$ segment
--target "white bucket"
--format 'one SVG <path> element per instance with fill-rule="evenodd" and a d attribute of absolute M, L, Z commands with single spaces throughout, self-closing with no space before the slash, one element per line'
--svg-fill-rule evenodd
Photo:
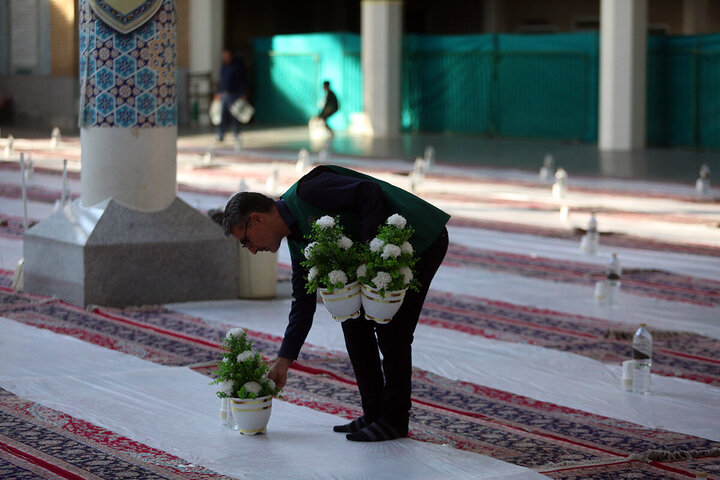
<path fill-rule="evenodd" d="M 361 303 L 360 294 L 360 283 L 356 281 L 339 289 L 335 289 L 330 294 L 327 289 L 319 288 L 320 295 L 326 307 L 332 316 L 336 321 L 341 322 L 351 318 L 357 318 L 360 314 Z"/>
<path fill-rule="evenodd" d="M 366 318 L 382 324 L 390 322 L 401 306 L 407 289 L 385 292 L 384 299 L 378 292 L 378 291 L 367 285 L 363 284 L 361 288 L 362 305 L 364 309 Z"/>
<path fill-rule="evenodd" d="M 244 299 L 267 299 L 276 297 L 277 291 L 278 252 L 258 252 L 254 256 L 248 249 L 242 248 L 238 242 L 239 267 L 238 288 L 238 297 Z"/>
<path fill-rule="evenodd" d="M 266 432 L 268 422 L 270 417 L 272 404 L 272 396 L 267 396 L 254 399 L 229 398 L 232 417 L 232 428 L 245 435 L 254 435 L 260 433 Z"/>

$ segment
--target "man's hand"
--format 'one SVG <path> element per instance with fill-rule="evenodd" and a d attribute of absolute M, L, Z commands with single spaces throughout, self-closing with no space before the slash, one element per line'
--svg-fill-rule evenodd
<path fill-rule="evenodd" d="M 274 381 L 278 388 L 282 388 L 285 386 L 287 379 L 287 372 L 289 368 L 293 361 L 290 359 L 282 357 L 278 357 L 274 362 L 268 374 L 268 378 Z"/>

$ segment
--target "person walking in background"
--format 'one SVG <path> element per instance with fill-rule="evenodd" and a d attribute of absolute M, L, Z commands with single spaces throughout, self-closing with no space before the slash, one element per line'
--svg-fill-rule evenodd
<path fill-rule="evenodd" d="M 230 128 L 232 128 L 236 140 L 240 133 L 240 122 L 231 114 L 230 109 L 234 102 L 240 98 L 246 99 L 246 92 L 245 73 L 243 64 L 237 60 L 230 49 L 224 49 L 222 53 L 222 65 L 220 73 L 220 81 L 217 94 L 214 99 L 222 101 L 222 115 L 220 124 L 217 127 L 217 141 L 222 142 L 226 132 Z"/>
<path fill-rule="evenodd" d="M 297 358 L 312 325 L 317 303 L 316 294 L 307 293 L 304 285 L 309 271 L 300 263 L 304 258 L 303 250 L 308 244 L 307 236 L 314 220 L 324 215 L 340 215 L 355 220 L 345 226 L 347 236 L 357 242 L 370 241 L 387 217 L 398 212 L 416 229 L 409 241 L 418 257 L 416 278 L 421 282 L 419 291 L 408 291 L 400 309 L 388 324 L 376 324 L 363 316 L 342 322 L 343 333 L 361 397 L 363 415 L 349 423 L 335 426 L 333 431 L 345 433 L 348 440 L 363 442 L 383 441 L 407 436 L 411 406 L 412 349 L 413 335 L 431 282 L 448 249 L 448 233 L 446 227 L 449 215 L 411 193 L 375 178 L 339 166 L 325 165 L 317 167 L 303 177 L 277 200 L 255 192 L 241 192 L 231 197 L 224 211 L 222 224 L 225 235 L 231 235 L 254 255 L 259 251 L 277 251 L 283 239 L 287 239 L 292 261 L 292 297 L 288 325 L 277 357 L 268 376 L 281 388 L 286 384 L 289 367 Z"/>
<path fill-rule="evenodd" d="M 323 86 L 326 95 L 324 105 L 318 117 L 323 120 L 324 124 L 330 135 L 332 138 L 334 135 L 333 131 L 328 124 L 327 119 L 339 110 L 339 104 L 337 98 L 335 94 L 330 88 L 330 81 L 324 81 Z"/>

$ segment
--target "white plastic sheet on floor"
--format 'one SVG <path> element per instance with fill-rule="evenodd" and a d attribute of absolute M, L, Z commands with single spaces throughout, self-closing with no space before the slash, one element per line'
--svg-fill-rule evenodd
<path fill-rule="evenodd" d="M 485 456 L 409 439 L 374 443 L 354 443 L 331 431 L 331 427 L 343 419 L 275 399 L 267 435 L 246 437 L 221 425 L 218 416 L 219 403 L 208 378 L 184 367 L 165 367 L 68 337 L 0 318 L 0 386 L 19 396 L 84 420 L 221 473 L 244 479 L 399 479 L 458 479 L 527 480 L 547 478 L 533 471 Z"/>
<path fill-rule="evenodd" d="M 670 301 L 657 298 L 626 293 L 621 288 L 617 305 L 598 305 L 594 299 L 594 285 L 585 286 L 475 268 L 455 267 L 442 265 L 436 274 L 430 289 L 460 295 L 467 295 L 520 305 L 597 318 L 623 323 L 633 327 L 644 321 L 652 328 L 685 331 L 720 339 L 720 326 L 718 309 L 684 302 Z M 278 252 L 279 262 L 289 265 L 291 260 L 284 240 Z M 713 258 L 700 257 L 695 261 L 708 260 L 706 271 L 710 272 L 717 268 L 718 275 L 713 278 L 720 278 L 720 269 Z M 674 264 L 682 259 L 681 255 L 669 253 L 667 262 Z M 459 235 L 464 245 L 468 243 L 472 235 Z M 481 247 L 483 238 L 478 237 L 470 246 Z M 455 242 L 456 229 L 449 229 L 451 242 Z M 675 271 L 666 264 L 660 264 L 657 268 Z M 604 272 L 602 261 L 598 270 Z"/>
<path fill-rule="evenodd" d="M 604 243 L 601 236 L 598 253 L 593 255 L 580 252 L 580 239 L 566 239 L 543 237 L 538 235 L 504 232 L 485 229 L 461 227 L 448 227 L 451 242 L 459 245 L 493 251 L 548 258 L 564 261 L 584 263 L 597 265 L 597 274 L 603 273 L 606 263 L 610 260 L 612 253 L 617 253 L 623 268 L 659 269 L 674 273 L 716 280 L 720 279 L 720 258 L 667 251 L 651 250 L 613 246 Z"/>
<path fill-rule="evenodd" d="M 623 391 L 621 387 L 621 366 L 609 365 L 583 356 L 530 345 L 497 341 L 453 331 L 418 325 L 413 346 L 413 365 L 448 378 L 466 381 L 548 402 L 651 427 L 689 434 L 720 441 L 720 388 L 684 379 L 652 375 L 652 395 L 642 396 Z M 275 335 L 282 336 L 286 326 L 289 302 L 267 301 L 217 301 L 168 305 L 172 309 L 213 321 L 231 324 Z M 319 305 L 305 348 L 311 348 L 309 344 L 337 351 L 345 351 L 341 326 L 331 318 L 323 306 Z"/>

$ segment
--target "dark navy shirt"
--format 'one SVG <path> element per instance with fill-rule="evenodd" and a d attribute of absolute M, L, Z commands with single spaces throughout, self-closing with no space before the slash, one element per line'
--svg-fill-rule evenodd
<path fill-rule="evenodd" d="M 227 65 L 223 64 L 221 68 L 218 90 L 220 93 L 224 93 L 234 97 L 238 97 L 245 94 L 245 82 L 244 67 L 240 62 L 236 60 Z"/>
<path fill-rule="evenodd" d="M 359 214 L 361 238 L 352 240 L 366 242 L 375 236 L 378 226 L 385 221 L 385 213 L 383 209 L 383 195 L 381 187 L 376 183 L 365 179 L 345 176 L 318 167 L 299 181 L 297 192 L 299 198 L 324 210 L 330 214 L 351 211 Z M 293 360 L 297 358 L 311 327 L 317 303 L 317 293 L 307 294 L 305 288 L 307 269 L 293 260 L 292 265 L 292 292 L 293 300 L 290 311 L 288 324 L 278 355 Z M 281 216 L 292 232 L 288 239 L 300 239 L 307 244 L 307 240 L 302 238 L 298 224 L 283 200 L 278 200 L 276 205 Z"/>

